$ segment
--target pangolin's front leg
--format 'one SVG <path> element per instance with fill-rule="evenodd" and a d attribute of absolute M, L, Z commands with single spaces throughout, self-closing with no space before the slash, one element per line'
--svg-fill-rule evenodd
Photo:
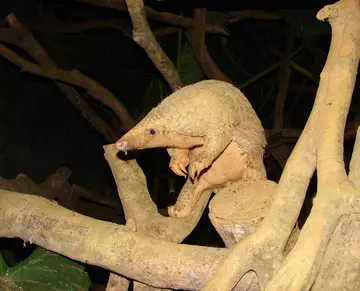
<path fill-rule="evenodd" d="M 176 175 L 186 177 L 188 172 L 187 173 L 186 167 L 188 166 L 189 162 L 189 149 L 180 149 L 170 148 L 172 149 L 168 149 L 168 152 L 171 157 L 170 164 L 169 166 Z"/>
<path fill-rule="evenodd" d="M 189 175 L 193 180 L 200 175 L 202 171 L 210 166 L 213 162 L 224 150 L 230 143 L 232 138 L 230 131 L 222 131 L 218 130 L 213 130 L 211 135 L 205 137 L 205 141 L 203 145 L 195 148 L 190 151 Z"/>

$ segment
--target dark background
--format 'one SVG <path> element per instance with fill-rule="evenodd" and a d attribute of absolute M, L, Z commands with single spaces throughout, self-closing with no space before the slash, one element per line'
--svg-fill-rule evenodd
<path fill-rule="evenodd" d="M 107 192 L 117 198 L 115 183 L 103 155 L 103 146 L 106 142 L 81 116 L 52 82 L 48 79 L 21 72 L 17 67 L 0 56 L 0 176 L 6 179 L 14 179 L 18 173 L 25 173 L 38 184 L 58 168 L 65 166 L 72 170 L 71 181 L 103 196 Z M 220 36 L 208 34 L 206 40 L 210 54 L 220 68 L 238 84 L 242 84 L 280 60 L 273 52 L 277 50 L 283 53 L 289 26 L 295 31 L 296 38 L 294 47 L 304 46 L 304 51 L 295 61 L 312 73 L 312 80 L 297 71 L 292 71 L 285 109 L 285 127 L 301 130 L 306 122 L 313 104 L 320 74 L 326 59 L 331 37 L 329 23 L 316 20 L 316 14 L 322 7 L 336 1 L 205 1 L 153 0 L 145 3 L 157 10 L 183 14 L 190 17 L 194 7 L 203 7 L 220 12 L 225 10 L 262 9 L 281 12 L 283 19 L 272 21 L 251 19 L 227 25 L 230 35 L 226 40 L 225 50 Z M 32 31 L 36 38 L 62 67 L 68 69 L 76 68 L 111 91 L 128 109 L 136 118 L 144 103 L 145 92 L 152 80 L 164 80 L 145 53 L 131 38 L 131 23 L 127 12 L 98 7 L 72 1 L 21 0 L 11 1 L 2 0 L 0 6 L 0 26 L 7 27 L 4 18 L 13 11 L 28 27 L 46 27 L 48 19 L 56 19 L 64 23 L 74 23 L 88 20 L 115 18 L 128 20 L 130 30 L 121 32 L 113 29 L 99 29 L 70 34 L 62 34 L 51 31 Z M 279 68 L 243 90 L 261 119 L 265 128 L 270 129 L 273 125 L 275 105 L 279 81 Z M 149 188 L 153 186 L 153 177 L 168 175 L 168 156 L 164 150 L 144 151 L 138 159 L 148 178 Z M 205 214 L 196 232 L 184 242 L 193 244 L 222 246 L 222 242 L 208 221 Z M 162 37 L 160 43 L 171 59 L 175 61 L 177 35 Z M 278 181 L 282 168 L 269 153 L 265 160 L 269 178 Z M 165 207 L 177 198 L 169 194 L 169 186 L 165 178 L 160 188 L 157 203 Z M 108 111 L 100 104 L 84 94 L 85 99 L 105 120 L 110 121 Z M 357 83 L 348 122 L 357 120 L 357 97 L 359 90 Z M 345 161 L 349 160 L 354 140 L 351 136 L 345 143 Z M 152 27 L 160 27 L 164 24 L 149 20 Z M 312 183 L 309 192 L 313 193 L 317 190 Z M 85 210 L 84 215 L 99 216 Z M 178 182 L 177 191 L 182 186 Z M 288 144 L 294 146 L 295 140 Z M 124 222 L 119 218 L 118 223 Z"/>

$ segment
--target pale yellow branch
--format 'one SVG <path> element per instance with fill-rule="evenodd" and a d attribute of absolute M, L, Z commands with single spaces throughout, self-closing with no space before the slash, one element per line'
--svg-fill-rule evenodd
<path fill-rule="evenodd" d="M 41 197 L 2 190 L 0 190 L 0 237 L 13 238 L 19 238 L 75 260 L 108 269 L 114 272 L 147 284 L 162 288 L 185 289 L 200 289 L 203 284 L 226 254 L 227 250 L 218 248 L 183 245 L 150 238 L 129 230 L 124 226 L 91 218 L 66 209 L 58 205 L 57 203 Z"/>
<path fill-rule="evenodd" d="M 209 281 L 203 291 L 223 291 L 232 290 L 238 280 L 249 270 L 256 270 L 261 286 L 266 286 L 267 282 L 274 273 L 282 258 L 282 251 L 300 212 L 309 181 L 315 169 L 317 144 L 319 115 L 324 106 L 329 106 L 325 101 L 327 97 L 327 85 L 331 81 L 322 77 L 313 109 L 304 130 L 291 155 L 288 160 L 278 186 L 276 198 L 263 222 L 255 233 L 246 238 L 232 249 L 229 255 L 217 272 Z M 320 203 L 328 206 L 327 208 L 313 209 L 312 215 L 319 219 L 307 219 L 307 232 L 303 229 L 300 235 L 299 240 L 282 267 L 273 280 L 268 286 L 266 290 L 307 290 L 313 280 L 319 265 L 322 254 L 336 224 L 341 211 L 339 201 L 332 200 L 330 204 Z M 338 72 L 336 82 L 342 82 L 341 86 L 347 85 L 352 89 L 354 77 L 348 80 L 349 74 L 342 75 L 340 69 L 354 71 L 353 66 L 358 64 L 357 52 L 359 47 L 357 28 L 355 23 L 360 24 L 357 16 L 353 19 L 358 21 L 348 23 L 349 30 L 345 30 L 347 36 L 341 35 L 345 40 L 349 38 L 356 42 L 348 45 L 339 42 L 337 47 L 330 50 L 327 66 L 334 65 L 333 71 Z M 321 121 L 326 127 L 339 126 L 337 129 L 343 130 L 343 122 L 345 122 L 348 106 L 344 103 L 336 115 L 338 119 L 334 122 L 333 115 L 328 115 L 331 120 L 326 119 Z M 351 52 L 355 54 L 350 56 L 351 62 L 339 62 L 337 56 L 346 51 L 349 56 Z M 350 6 L 347 9 L 357 14 L 357 7 L 354 0 L 340 0 Z M 339 142 L 338 138 L 344 136 L 337 131 L 336 139 L 333 135 L 326 136 L 327 143 L 334 143 Z M 349 184 L 343 184 L 341 190 L 348 194 L 353 192 Z M 325 222 L 329 212 L 333 215 L 327 225 Z M 339 154 L 339 148 L 334 148 L 333 153 Z M 331 92 L 335 96 L 339 95 L 339 91 Z M 338 157 L 334 165 L 338 168 Z M 332 171 L 331 167 L 326 167 L 326 171 Z M 313 241 L 314 236 L 318 239 Z M 344 65 L 342 69 L 339 64 Z"/>
<path fill-rule="evenodd" d="M 318 14 L 319 19 L 329 18 L 332 30 L 332 38 L 327 60 L 321 76 L 320 83 L 317 95 L 324 95 L 324 100 L 320 108 L 318 123 L 317 127 L 319 140 L 318 147 L 317 171 L 318 175 L 318 193 L 311 212 L 301 232 L 297 243 L 276 275 L 267 286 L 267 291 L 290 290 L 309 290 L 315 279 L 327 246 L 341 215 L 348 213 L 348 206 L 346 202 L 349 197 L 355 197 L 357 193 L 352 184 L 346 175 L 343 159 L 343 144 L 345 123 L 355 83 L 357 69 L 360 57 L 360 9 L 358 0 L 342 0 L 321 10 Z"/>
<path fill-rule="evenodd" d="M 146 178 L 135 160 L 123 160 L 117 156 L 118 152 L 114 145 L 108 145 L 104 147 L 105 151 L 105 157 L 109 164 L 118 187 L 118 191 L 121 199 L 125 214 L 126 219 L 131 218 L 135 220 L 137 231 L 152 237 L 160 238 L 169 241 L 180 243 L 184 238 L 190 234 L 198 222 L 202 214 L 211 195 L 211 191 L 206 191 L 202 196 L 196 208 L 190 216 L 182 218 L 177 218 L 165 217 L 159 214 L 156 206 L 151 199 L 148 190 L 146 182 Z"/>
<path fill-rule="evenodd" d="M 132 20 L 133 26 L 133 37 L 134 41 L 140 45 L 145 51 L 154 64 L 164 77 L 174 92 L 184 86 L 179 75 L 173 63 L 164 52 L 156 40 L 148 24 L 145 13 L 143 1 L 141 0 L 128 0 L 126 1 L 128 8 L 128 10 Z"/>
<path fill-rule="evenodd" d="M 118 188 L 118 192 L 121 200 L 127 221 L 127 227 L 130 221 L 136 231 L 150 237 L 161 239 L 166 241 L 179 243 L 190 234 L 197 224 L 205 208 L 210 197 L 211 192 L 207 191 L 203 194 L 196 208 L 189 217 L 179 218 L 164 217 L 158 213 L 156 206 L 150 197 L 147 186 L 146 179 L 143 173 L 135 160 L 122 160 L 117 156 L 118 152 L 114 145 L 108 145 L 104 147 L 105 151 L 105 156 L 110 166 Z M 121 278 L 116 279 L 115 275 L 111 276 L 113 283 L 124 282 Z M 134 284 L 134 290 L 142 289 L 147 287 L 138 284 Z"/>

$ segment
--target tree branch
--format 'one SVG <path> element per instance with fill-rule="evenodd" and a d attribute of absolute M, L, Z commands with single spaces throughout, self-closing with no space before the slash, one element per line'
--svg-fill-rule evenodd
<path fill-rule="evenodd" d="M 6 29 L 0 29 L 0 39 L 11 43 L 18 46 L 27 52 L 31 56 L 41 65 L 49 67 L 57 67 L 55 63 L 40 44 L 36 40 L 31 33 L 27 32 L 14 14 L 11 14 L 5 19 L 12 28 Z M 114 142 L 118 137 L 114 130 L 110 127 L 93 111 L 76 90 L 76 89 L 70 86 L 59 82 L 55 82 L 56 86 L 64 93 L 67 98 L 80 113 L 82 117 L 86 119 L 109 143 Z M 11 39 L 6 37 L 7 35 L 11 35 Z"/>
<path fill-rule="evenodd" d="M 214 79 L 221 80 L 227 82 L 232 83 L 232 81 L 225 73 L 220 70 L 209 54 L 207 48 L 205 40 L 205 23 L 206 11 L 205 7 L 200 9 L 195 9 L 194 16 L 194 21 L 198 24 L 191 28 L 185 33 L 193 49 L 198 62 L 200 66 L 204 72 L 210 79 Z"/>
<path fill-rule="evenodd" d="M 0 44 L 0 54 L 5 58 L 17 66 L 23 71 L 55 80 L 60 81 L 81 87 L 87 90 L 88 93 L 95 99 L 111 108 L 122 122 L 124 127 L 128 130 L 135 125 L 135 121 L 125 107 L 121 103 L 112 93 L 97 82 L 85 76 L 77 70 L 73 70 L 69 71 L 58 68 L 45 66 L 41 65 L 41 66 L 35 64 L 22 58 L 2 44 Z"/>
<path fill-rule="evenodd" d="M 184 86 L 174 65 L 165 53 L 157 42 L 147 22 L 147 21 L 144 9 L 144 5 L 142 0 L 128 0 L 126 1 L 133 25 L 133 40 L 137 43 L 143 48 L 154 64 L 162 74 L 174 92 L 179 89 Z"/>
<path fill-rule="evenodd" d="M 123 206 L 126 220 L 133 219 L 136 226 L 136 231 L 140 232 L 148 236 L 179 243 L 188 236 L 197 224 L 202 214 L 211 195 L 211 191 L 206 191 L 198 204 L 196 209 L 190 216 L 182 218 L 177 218 L 165 217 L 159 214 L 156 207 L 149 194 L 145 176 L 134 159 L 128 160 L 123 160 L 118 157 L 118 151 L 113 144 L 104 147 L 105 151 L 105 157 L 109 164 L 118 187 L 118 192 Z M 132 177 L 130 180 L 128 177 Z"/>
<path fill-rule="evenodd" d="M 290 69 L 291 51 L 293 50 L 294 40 L 294 35 L 292 30 L 290 27 L 287 37 L 285 50 L 283 59 L 282 60 L 282 64 L 280 70 L 280 82 L 275 108 L 275 116 L 273 132 L 278 132 L 282 130 L 284 125 L 283 117 L 284 113 L 284 107 L 286 99 L 288 89 L 291 70 Z"/>
<path fill-rule="evenodd" d="M 147 6 L 144 6 L 144 11 L 147 17 L 151 19 L 159 21 L 176 26 L 180 27 L 187 28 L 195 27 L 197 24 L 193 19 L 166 12 L 159 12 Z M 109 8 L 116 9 L 122 11 L 126 11 L 125 4 L 126 0 L 76 0 L 76 1 L 94 5 Z M 205 27 L 206 32 L 211 33 L 215 33 L 227 36 L 230 35 L 226 28 L 221 25 L 217 24 L 207 24 Z"/>
<path fill-rule="evenodd" d="M 224 249 L 186 245 L 181 245 L 150 238 L 132 231 L 129 231 L 127 227 L 87 217 L 61 207 L 57 203 L 41 197 L 2 190 L 0 190 L 0 237 L 12 238 L 16 237 L 50 250 L 64 255 L 74 260 L 102 267 L 155 287 L 192 290 L 201 288 L 208 277 L 223 258 L 227 251 Z"/>
<path fill-rule="evenodd" d="M 332 29 L 332 38 L 328 57 L 324 68 L 322 72 L 317 96 L 323 96 L 324 100 L 320 107 L 319 117 L 317 129 L 319 134 L 317 165 L 318 181 L 318 192 L 311 212 L 300 234 L 298 242 L 284 262 L 279 271 L 269 284 L 266 290 L 308 290 L 312 285 L 318 272 L 324 253 L 336 226 L 341 216 L 349 213 L 350 209 L 348 202 L 354 197 L 359 197 L 359 193 L 354 187 L 346 175 L 343 158 L 343 151 L 344 129 L 356 79 L 356 75 L 360 56 L 360 8 L 357 0 L 341 0 L 335 4 L 326 6 L 318 12 L 318 19 L 323 20 L 328 18 Z M 296 264 L 297 270 L 292 267 Z"/>
<path fill-rule="evenodd" d="M 127 222 L 132 221 L 134 228 L 133 230 L 150 237 L 160 239 L 164 241 L 179 243 L 191 233 L 198 223 L 210 197 L 212 191 L 206 191 L 202 196 L 195 210 L 190 216 L 178 219 L 169 217 L 164 217 L 158 213 L 157 207 L 151 198 L 147 187 L 146 178 L 135 160 L 124 161 L 118 157 L 118 150 L 112 145 L 108 145 L 104 147 L 105 151 L 105 157 L 109 164 L 118 187 L 118 191 L 123 207 Z M 134 286 L 134 291 L 139 289 L 137 282 Z M 113 282 L 116 276 L 112 276 Z M 127 177 L 132 177 L 130 181 Z"/>
<path fill-rule="evenodd" d="M 283 260 L 283 249 L 300 212 L 309 181 L 315 169 L 316 163 L 316 153 L 318 138 L 322 140 L 319 146 L 319 169 L 323 174 L 327 183 L 319 183 L 319 194 L 313 209 L 300 235 L 296 245 L 284 262 L 280 270 L 268 285 L 266 290 L 308 290 L 318 269 L 327 243 L 338 220 L 340 213 L 344 213 L 344 197 L 338 193 L 344 193 L 344 196 L 352 196 L 356 194 L 350 184 L 344 181 L 344 172 L 341 148 L 339 144 L 343 142 L 343 132 L 349 103 L 351 98 L 359 57 L 359 8 L 355 0 L 342 0 L 332 7 L 327 5 L 319 14 L 319 18 L 329 17 L 329 10 L 333 13 L 330 18 L 333 30 L 333 37 L 328 58 L 321 79 L 314 106 L 307 123 L 287 163 L 277 189 L 276 198 L 272 204 L 268 214 L 264 219 L 257 231 L 233 247 L 227 258 L 216 273 L 208 282 L 203 291 L 230 291 L 239 279 L 249 270 L 254 270 L 259 277 L 260 285 L 265 287 L 272 276 Z M 319 136 L 318 122 L 323 129 Z M 338 173 L 339 177 L 335 178 L 331 173 Z M 331 142 L 330 151 L 325 151 Z M 329 193 L 335 195 L 330 198 Z M 241 262 L 237 258 L 244 258 Z"/>
<path fill-rule="evenodd" d="M 359 262 L 360 256 L 359 250 L 360 248 L 360 227 L 360 217 L 359 213 L 354 213 L 354 214 L 342 216 L 336 228 L 329 244 L 326 249 L 317 277 L 312 287 L 312 290 L 357 290 L 360 278 Z M 360 131 L 358 128 L 353 152 L 350 163 L 349 178 L 350 180 L 359 191 L 360 187 Z"/>

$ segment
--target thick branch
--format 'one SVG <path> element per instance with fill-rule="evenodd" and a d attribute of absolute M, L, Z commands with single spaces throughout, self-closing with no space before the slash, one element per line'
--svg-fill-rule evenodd
<path fill-rule="evenodd" d="M 144 5 L 142 0 L 128 0 L 126 1 L 133 25 L 133 37 L 134 41 L 140 45 L 145 51 L 154 64 L 162 74 L 174 92 L 184 86 L 174 65 L 168 57 L 164 52 L 156 40 L 147 22 L 147 21 L 144 9 Z"/>
<path fill-rule="evenodd" d="M 360 277 L 360 267 L 358 263 L 360 259 L 360 228 L 360 217 L 359 213 L 354 213 L 354 214 L 342 216 L 336 228 L 329 244 L 326 249 L 316 280 L 312 286 L 311 290 L 357 290 L 359 285 Z M 360 130 L 358 129 L 352 157 L 350 162 L 349 179 L 359 191 L 360 187 Z"/>
<path fill-rule="evenodd" d="M 317 125 L 320 109 L 325 101 L 327 91 L 320 89 L 320 87 L 326 86 L 326 82 L 322 80 L 316 98 L 315 103 L 307 123 L 291 155 L 288 160 L 278 185 L 277 191 L 275 197 L 268 214 L 264 219 L 260 226 L 255 232 L 233 247 L 227 258 L 220 267 L 216 273 L 209 281 L 203 291 L 223 291 L 232 290 L 238 280 L 249 270 L 255 270 L 258 276 L 261 285 L 265 286 L 276 270 L 283 259 L 283 250 L 299 215 L 310 179 L 314 173 L 316 162 L 317 136 L 318 138 Z M 284 273 L 279 276 L 278 286 L 278 290 L 282 290 L 280 286 L 285 286 L 283 290 L 293 290 L 287 284 L 292 278 Z M 298 260 L 287 265 L 293 272 L 300 273 L 298 270 L 293 268 L 294 264 L 298 264 Z M 307 234 L 307 238 L 312 239 L 314 235 Z M 273 286 L 269 286 L 269 290 L 276 290 L 271 287 Z M 301 254 L 307 258 L 307 254 Z M 315 236 L 318 237 L 318 232 Z"/>
<path fill-rule="evenodd" d="M 30 242 L 78 261 L 102 267 L 156 287 L 193 290 L 200 289 L 203 284 L 226 254 L 227 250 L 217 248 L 182 245 L 149 238 L 143 235 L 130 231 L 124 226 L 98 220 L 87 217 L 66 209 L 47 199 L 40 197 L 2 190 L 0 190 L 0 237 L 12 238 L 17 237 Z"/>
<path fill-rule="evenodd" d="M 318 167 L 318 193 L 311 212 L 302 230 L 297 244 L 286 259 L 282 267 L 270 283 L 267 290 L 308 290 L 313 283 L 320 266 L 324 253 L 341 215 L 349 213 L 349 209 L 346 201 L 359 195 L 346 175 L 343 159 L 343 143 L 345 123 L 355 83 L 358 64 L 360 57 L 360 8 L 357 0 L 341 0 L 335 4 L 324 7 L 316 16 L 322 20 L 328 18 L 332 29 L 332 39 L 327 60 L 321 76 L 318 94 L 326 96 L 319 112 L 318 129 L 319 138 L 317 163 Z M 292 267 L 296 264 L 297 270 Z"/>
<path fill-rule="evenodd" d="M 127 161 L 122 159 L 117 156 L 118 152 L 114 145 L 108 145 L 104 147 L 105 151 L 105 156 L 110 166 L 118 187 L 118 191 L 122 202 L 126 219 L 130 218 L 134 220 L 136 225 L 136 231 L 140 232 L 148 236 L 160 238 L 164 240 L 180 243 L 185 237 L 189 235 L 196 225 L 202 214 L 211 195 L 211 191 L 206 191 L 202 196 L 195 210 L 190 216 L 182 218 L 177 218 L 165 217 L 159 214 L 156 206 L 150 197 L 146 182 L 146 178 L 135 160 L 133 159 Z"/>
<path fill-rule="evenodd" d="M 304 129 L 297 143 L 288 160 L 280 180 L 272 203 L 268 213 L 256 231 L 243 240 L 232 248 L 227 258 L 222 264 L 213 277 L 208 281 L 206 286 L 202 291 L 230 291 L 244 274 L 250 270 L 255 270 L 259 278 L 260 284 L 263 287 L 271 277 L 283 258 L 283 250 L 297 220 L 303 203 L 309 182 L 314 172 L 316 164 L 316 150 L 317 138 L 316 125 L 320 107 L 324 100 L 325 95 L 317 94 L 314 106 Z"/>
<path fill-rule="evenodd" d="M 105 156 L 109 164 L 118 187 L 118 191 L 123 207 L 127 222 L 132 221 L 134 226 L 134 230 L 147 236 L 160 239 L 164 241 L 179 243 L 190 234 L 197 224 L 206 206 L 212 191 L 206 191 L 202 196 L 196 208 L 190 216 L 177 219 L 178 218 L 165 217 L 159 214 L 156 206 L 152 200 L 148 191 L 146 179 L 143 173 L 135 160 L 126 161 L 117 157 L 118 151 L 114 145 L 108 145 L 104 147 L 105 151 Z M 134 290 L 138 290 L 138 284 L 134 282 Z M 111 276 L 114 282 L 115 276 Z M 131 177 L 130 181 L 128 177 Z"/>

